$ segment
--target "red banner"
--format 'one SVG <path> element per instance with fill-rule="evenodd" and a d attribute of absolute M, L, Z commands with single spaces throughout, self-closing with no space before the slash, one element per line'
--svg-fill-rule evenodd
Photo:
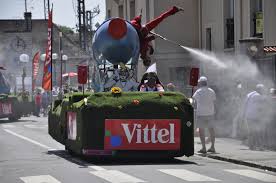
<path fill-rule="evenodd" d="M 180 149 L 180 139 L 181 135 L 180 130 L 180 119 L 105 119 L 105 130 L 104 149 L 107 150 L 176 150 Z"/>
<path fill-rule="evenodd" d="M 79 65 L 78 68 L 78 83 L 81 84 L 85 84 L 87 83 L 88 71 L 88 66 L 84 65 Z"/>
<path fill-rule="evenodd" d="M 38 52 L 34 55 L 33 60 L 33 69 L 32 84 L 32 90 L 36 89 L 35 88 L 35 85 L 39 69 L 39 62 L 40 56 L 40 52 Z"/>
<path fill-rule="evenodd" d="M 44 65 L 44 71 L 43 76 L 42 87 L 44 90 L 49 91 L 52 89 L 52 56 L 52 11 L 49 11 L 48 26 L 48 40 L 47 44 L 46 55 Z"/>
<path fill-rule="evenodd" d="M 190 85 L 193 86 L 197 86 L 198 82 L 199 74 L 199 68 L 192 68 L 190 74 Z"/>

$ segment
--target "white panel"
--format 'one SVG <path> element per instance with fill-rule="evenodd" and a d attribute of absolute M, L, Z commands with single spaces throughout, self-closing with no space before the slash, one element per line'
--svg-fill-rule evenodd
<path fill-rule="evenodd" d="M 241 169 L 233 169 L 231 170 L 225 170 L 225 171 L 240 175 L 255 179 L 259 180 L 263 182 L 276 182 L 276 176 L 272 175 L 259 172 L 253 170 Z"/>
<path fill-rule="evenodd" d="M 216 179 L 203 175 L 190 171 L 183 169 L 160 169 L 158 170 L 164 173 L 181 179 L 187 181 L 221 181 L 217 179 Z"/>
<path fill-rule="evenodd" d="M 20 179 L 25 183 L 62 183 L 53 177 L 49 175 L 38 175 L 40 176 L 36 176 L 20 177 Z"/>
<path fill-rule="evenodd" d="M 97 171 L 102 171 L 107 169 L 102 168 L 104 167 L 96 166 L 88 166 L 88 167 Z"/>
<path fill-rule="evenodd" d="M 116 170 L 104 170 L 102 171 L 98 171 L 90 172 L 90 173 L 107 181 L 113 183 L 133 183 L 146 182 L 142 180 L 132 176 Z"/>

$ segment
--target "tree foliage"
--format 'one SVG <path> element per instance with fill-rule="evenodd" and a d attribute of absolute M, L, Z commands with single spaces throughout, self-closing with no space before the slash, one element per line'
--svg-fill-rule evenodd
<path fill-rule="evenodd" d="M 66 26 L 60 25 L 58 25 L 59 28 L 63 33 L 68 34 L 74 34 L 74 32 L 72 28 Z"/>

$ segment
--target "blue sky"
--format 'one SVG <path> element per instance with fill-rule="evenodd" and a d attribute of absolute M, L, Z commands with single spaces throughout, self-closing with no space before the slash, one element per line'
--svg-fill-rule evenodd
<path fill-rule="evenodd" d="M 78 21 L 76 16 L 77 10 L 77 0 L 50 0 L 51 3 L 53 3 L 54 9 L 53 21 L 58 24 L 68 26 L 72 28 L 75 28 Z M 22 18 L 25 10 L 25 0 L 0 0 L 0 19 L 15 19 Z M 27 9 L 32 12 L 33 19 L 44 19 L 44 11 L 43 6 L 44 0 L 27 0 Z M 91 10 L 99 4 L 101 12 L 94 20 L 94 24 L 97 22 L 102 23 L 105 18 L 105 0 L 85 0 L 85 5 L 86 10 Z"/>

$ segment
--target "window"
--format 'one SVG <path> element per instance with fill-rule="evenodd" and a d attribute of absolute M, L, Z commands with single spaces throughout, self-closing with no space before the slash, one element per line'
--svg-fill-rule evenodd
<path fill-rule="evenodd" d="M 211 28 L 206 28 L 206 50 L 207 50 L 211 51 L 212 49 L 212 41 L 211 32 Z"/>
<path fill-rule="evenodd" d="M 146 18 L 147 22 L 150 21 L 150 5 L 149 1 L 151 0 L 146 0 Z"/>
<path fill-rule="evenodd" d="M 224 10 L 224 14 L 225 30 L 224 34 L 225 42 L 224 47 L 227 48 L 233 48 L 234 46 L 234 0 L 226 0 L 225 3 Z"/>
<path fill-rule="evenodd" d="M 122 18 L 124 18 L 124 10 L 123 5 L 119 5 L 118 9 L 119 13 L 119 17 Z"/>
<path fill-rule="evenodd" d="M 256 0 L 256 11 L 262 11 L 263 7 L 263 1 L 261 0 Z"/>
<path fill-rule="evenodd" d="M 234 18 L 230 18 L 226 19 L 226 43 L 225 47 L 228 48 L 233 48 L 234 46 Z"/>
<path fill-rule="evenodd" d="M 111 18 L 111 11 L 112 10 L 108 9 L 107 14 L 107 19 Z"/>
<path fill-rule="evenodd" d="M 130 1 L 130 19 L 132 19 L 136 16 L 135 11 L 135 0 L 131 0 L 133 1 Z"/>

